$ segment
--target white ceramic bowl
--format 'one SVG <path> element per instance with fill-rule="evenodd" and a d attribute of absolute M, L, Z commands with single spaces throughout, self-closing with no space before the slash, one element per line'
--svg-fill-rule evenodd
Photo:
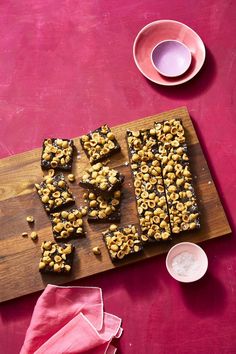
<path fill-rule="evenodd" d="M 207 270 L 208 266 L 208 259 L 203 249 L 199 246 L 193 243 L 189 242 L 182 242 L 172 247 L 169 251 L 166 258 L 166 266 L 169 273 L 175 280 L 186 283 L 193 282 L 198 280 L 203 277 Z"/>

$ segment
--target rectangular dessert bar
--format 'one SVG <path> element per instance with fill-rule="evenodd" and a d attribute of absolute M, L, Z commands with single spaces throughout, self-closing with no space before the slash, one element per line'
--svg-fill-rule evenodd
<path fill-rule="evenodd" d="M 40 260 L 39 267 L 39 271 L 42 273 L 50 273 L 65 274 L 70 272 L 72 267 L 73 258 L 74 250 L 74 246 L 70 244 L 58 244 L 51 241 L 44 241 L 41 246 L 42 256 Z"/>
<path fill-rule="evenodd" d="M 110 197 L 106 199 L 91 192 L 88 193 L 88 221 L 89 223 L 98 222 L 119 222 L 120 220 L 121 215 L 120 211 L 121 203 L 121 191 L 117 190 Z"/>
<path fill-rule="evenodd" d="M 81 137 L 80 141 L 83 148 L 91 164 L 101 161 L 109 157 L 120 150 L 120 146 L 117 141 L 114 134 L 111 131 L 109 127 L 106 124 L 88 134 Z"/>
<path fill-rule="evenodd" d="M 35 184 L 36 189 L 39 196 L 44 207 L 47 212 L 52 212 L 70 204 L 74 203 L 74 199 L 65 180 L 64 175 L 60 173 L 54 176 L 45 176 L 45 180 L 39 184 Z"/>
<path fill-rule="evenodd" d="M 160 143 L 166 147 L 177 147 L 181 145 L 182 144 L 186 143 L 186 140 L 184 128 L 180 119 L 172 119 L 161 122 L 156 122 L 155 125 L 156 133 L 159 144 Z"/>
<path fill-rule="evenodd" d="M 199 214 L 196 195 L 194 189 L 187 151 L 186 139 L 184 133 L 184 129 L 180 120 L 173 119 L 162 123 L 156 123 L 155 126 L 157 132 L 157 136 L 159 140 L 159 153 L 163 172 L 163 176 L 166 193 L 171 225 L 172 233 L 176 234 L 183 231 L 198 229 L 200 226 Z"/>
<path fill-rule="evenodd" d="M 82 213 L 80 209 L 74 208 L 70 208 L 72 209 L 65 210 L 58 212 L 50 214 L 50 217 L 52 224 L 53 235 L 56 241 L 65 240 L 76 238 L 77 238 L 84 235 L 84 229 L 83 224 Z"/>
<path fill-rule="evenodd" d="M 137 131 L 127 131 L 127 140 L 131 167 L 135 192 L 137 207 L 141 231 L 142 233 L 141 238 L 144 243 L 163 240 L 167 240 L 171 238 L 171 232 L 168 211 L 160 162 L 158 156 L 158 148 L 155 129 L 147 129 L 149 130 Z"/>
<path fill-rule="evenodd" d="M 64 170 L 69 171 L 72 169 L 73 155 L 74 145 L 73 140 L 53 138 L 49 138 L 44 140 L 41 158 L 41 165 L 42 169 L 49 169 Z"/>
<path fill-rule="evenodd" d="M 108 166 L 104 166 L 101 162 L 92 166 L 91 168 L 87 169 L 83 175 L 79 184 L 81 186 L 94 192 L 95 194 L 105 196 L 103 197 L 108 197 L 113 194 L 115 190 L 120 189 L 122 184 L 124 180 L 124 176 L 114 169 L 110 169 Z"/>
<path fill-rule="evenodd" d="M 142 251 L 143 249 L 142 242 L 137 229 L 135 225 L 128 225 L 124 227 L 119 227 L 119 228 L 115 225 L 111 225 L 110 228 L 103 233 L 103 238 L 111 259 L 113 263 L 114 262 L 118 261 L 131 255 Z"/>

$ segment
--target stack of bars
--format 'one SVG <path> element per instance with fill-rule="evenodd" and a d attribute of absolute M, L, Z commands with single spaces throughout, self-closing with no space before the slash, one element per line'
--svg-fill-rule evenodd
<path fill-rule="evenodd" d="M 190 169 L 185 134 L 181 121 L 177 119 L 172 119 L 159 123 L 155 123 L 155 128 L 141 131 L 127 131 L 127 140 L 130 162 L 133 178 L 139 220 L 141 232 L 141 239 L 144 244 L 156 241 L 171 239 L 173 234 L 177 234 L 183 231 L 198 229 L 200 226 L 198 209 Z"/>
<path fill-rule="evenodd" d="M 121 187 L 124 180 L 124 176 L 114 169 L 109 168 L 108 166 L 104 166 L 100 161 L 85 171 L 80 182 L 81 186 L 87 189 L 83 196 L 85 201 L 88 203 L 88 222 L 119 222 L 120 220 Z"/>
<path fill-rule="evenodd" d="M 55 243 L 58 242 L 72 239 L 84 235 L 83 221 L 82 218 L 84 212 L 81 208 L 69 207 L 75 203 L 75 200 L 64 177 L 63 173 L 54 174 L 59 170 L 69 171 L 72 169 L 74 146 L 73 140 L 63 139 L 51 138 L 44 140 L 41 158 L 41 165 L 42 169 L 49 170 L 43 181 L 39 184 L 35 184 L 36 190 L 45 210 L 48 214 L 52 224 L 53 235 L 56 242 L 48 241 L 43 241 L 41 247 L 42 255 L 39 264 L 39 269 L 41 273 L 55 273 L 59 274 L 69 273 L 72 268 L 74 250 L 74 246 L 69 243 Z"/>
<path fill-rule="evenodd" d="M 86 203 L 88 203 L 88 222 L 120 222 L 121 189 L 124 178 L 118 171 L 111 169 L 103 163 L 100 162 L 107 159 L 116 153 L 120 151 L 120 146 L 115 136 L 108 126 L 106 124 L 88 134 L 82 136 L 80 140 L 82 148 L 83 148 L 92 166 L 85 171 L 80 182 L 80 186 L 87 189 L 83 196 Z"/>

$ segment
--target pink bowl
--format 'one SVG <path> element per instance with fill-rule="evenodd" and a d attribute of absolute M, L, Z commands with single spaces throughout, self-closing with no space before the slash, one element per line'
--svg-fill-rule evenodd
<path fill-rule="evenodd" d="M 138 34 L 134 42 L 133 51 L 134 60 L 141 73 L 147 78 L 153 82 L 161 85 L 170 86 L 178 85 L 188 81 L 194 77 L 200 70 L 205 60 L 205 47 L 201 39 L 196 32 L 184 24 L 173 20 L 159 20 L 146 25 Z M 172 78 L 161 75 L 154 67 L 151 60 L 151 53 L 154 47 L 159 43 L 166 40 L 176 40 L 187 46 L 191 53 L 192 57 L 192 61 L 190 67 L 184 74 L 179 77 Z"/>
<path fill-rule="evenodd" d="M 203 277 L 207 270 L 208 266 L 208 259 L 203 249 L 199 246 L 193 243 L 189 242 L 182 242 L 172 247 L 169 251 L 166 258 L 166 266 L 169 273 L 175 280 L 186 283 L 193 282 L 198 280 Z M 178 271 L 176 271 L 176 263 L 177 256 L 181 257 L 181 254 L 190 255 L 193 260 L 195 261 L 194 266 L 190 269 L 189 265 L 185 269 L 187 275 L 182 274 L 183 266 L 182 264 L 182 269 L 178 264 Z M 177 261 L 180 262 L 180 260 Z"/>
<path fill-rule="evenodd" d="M 181 75 L 188 70 L 191 63 L 191 53 L 187 46 L 180 42 L 176 40 L 167 40 L 161 42 L 155 46 L 151 53 L 151 60 L 153 65 L 160 74 L 169 77 L 176 77 Z"/>

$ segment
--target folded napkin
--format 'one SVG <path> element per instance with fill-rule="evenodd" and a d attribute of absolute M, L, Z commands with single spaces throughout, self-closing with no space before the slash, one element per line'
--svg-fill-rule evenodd
<path fill-rule="evenodd" d="M 75 354 L 79 353 L 94 354 L 115 354 L 116 348 L 110 344 L 113 338 L 118 338 L 122 335 L 121 319 L 113 315 L 103 311 L 103 305 L 102 292 L 100 288 L 92 287 L 65 287 L 48 285 L 37 302 L 33 313 L 30 325 L 27 331 L 25 340 L 22 348 L 20 354 L 29 354 L 33 353 L 38 354 Z"/>

